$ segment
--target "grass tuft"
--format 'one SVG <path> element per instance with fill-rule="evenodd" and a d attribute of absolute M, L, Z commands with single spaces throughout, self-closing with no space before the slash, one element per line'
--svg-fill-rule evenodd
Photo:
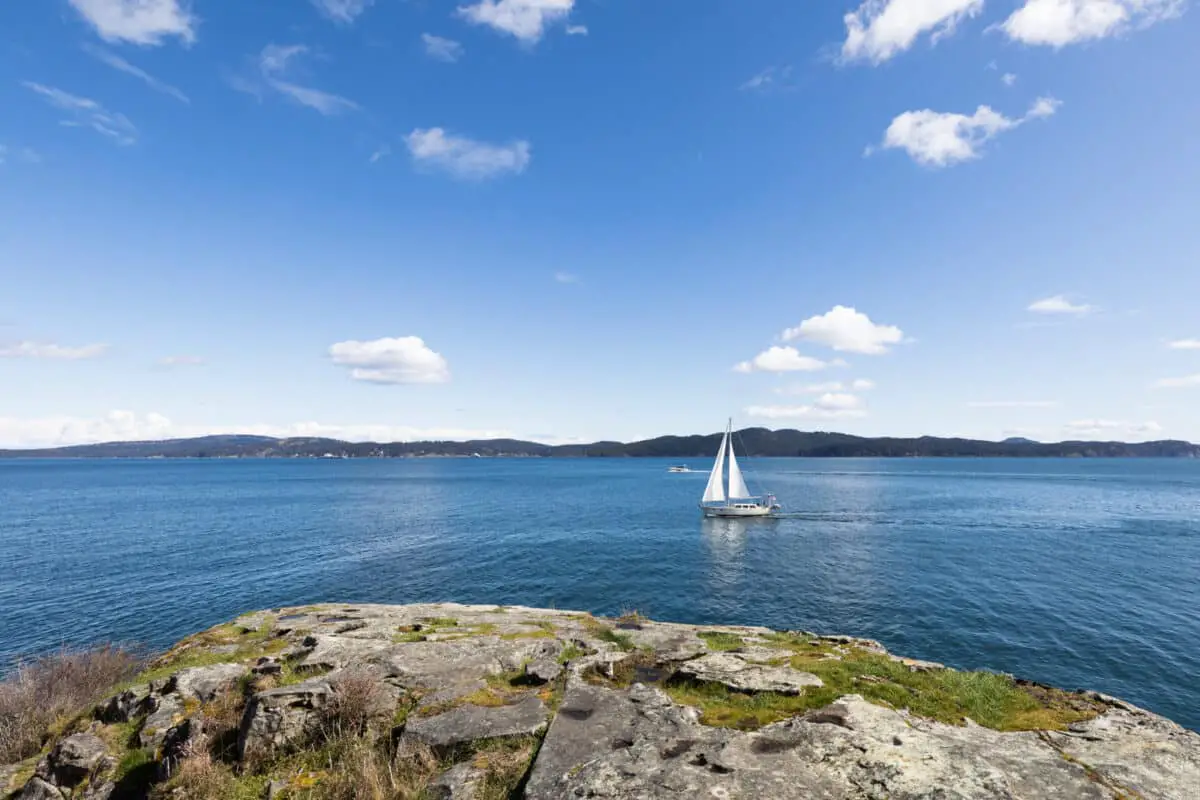
<path fill-rule="evenodd" d="M 700 631 L 697 635 L 704 640 L 710 649 L 716 651 L 732 651 L 742 649 L 745 645 L 741 636 L 732 633 L 717 631 Z"/>

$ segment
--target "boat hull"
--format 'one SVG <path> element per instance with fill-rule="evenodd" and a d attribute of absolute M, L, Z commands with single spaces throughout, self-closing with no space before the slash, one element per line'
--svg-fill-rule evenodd
<path fill-rule="evenodd" d="M 724 506 L 701 506 L 702 511 L 705 517 L 741 518 L 762 517 L 770 516 L 775 511 L 774 507 L 762 505 L 737 504 Z"/>

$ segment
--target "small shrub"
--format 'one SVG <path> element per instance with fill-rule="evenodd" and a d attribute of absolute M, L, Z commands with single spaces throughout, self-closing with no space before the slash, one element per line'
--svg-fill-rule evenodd
<path fill-rule="evenodd" d="M 321 778 L 304 796 L 316 800 L 425 800 L 429 783 L 440 773 L 442 766 L 427 747 L 405 743 L 392 756 L 385 745 L 358 738 L 339 740 L 332 748 Z"/>
<path fill-rule="evenodd" d="M 381 676 L 373 671 L 362 669 L 344 671 L 331 682 L 332 696 L 322 712 L 322 730 L 325 738 L 330 739 L 347 736 L 361 736 L 371 731 L 376 731 L 385 723 L 390 724 L 394 715 L 394 699 L 381 683 Z"/>
<path fill-rule="evenodd" d="M 66 728 L 70 720 L 88 709 L 116 685 L 136 674 L 145 662 L 144 655 L 137 649 L 109 644 L 86 650 L 68 649 L 18 664 L 12 675 L 0 683 L 0 764 L 14 763 L 37 753 L 52 727 Z"/>
<path fill-rule="evenodd" d="M 226 765 L 216 762 L 203 750 L 188 755 L 179 762 L 171 779 L 157 787 L 152 794 L 154 799 L 185 798 L 192 800 L 227 800 L 236 796 L 237 786 L 235 777 L 231 769 Z"/>

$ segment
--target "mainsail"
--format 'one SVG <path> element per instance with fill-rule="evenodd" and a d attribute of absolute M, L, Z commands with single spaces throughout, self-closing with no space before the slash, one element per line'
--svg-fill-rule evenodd
<path fill-rule="evenodd" d="M 750 498 L 751 494 L 745 482 L 740 469 L 732 445 L 730 441 L 729 454 L 729 468 L 728 491 L 728 499 L 733 499 Z"/>
<path fill-rule="evenodd" d="M 708 481 L 702 502 L 709 503 L 725 501 L 726 497 L 723 484 L 723 477 L 725 453 L 729 438 L 728 430 L 723 438 L 717 455 L 716 460 Z"/>

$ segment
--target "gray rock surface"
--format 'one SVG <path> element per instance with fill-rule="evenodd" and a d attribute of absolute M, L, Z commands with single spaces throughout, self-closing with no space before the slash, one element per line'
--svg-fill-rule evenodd
<path fill-rule="evenodd" d="M 707 655 L 683 663 L 679 668 L 679 675 L 701 681 L 721 683 L 735 690 L 747 692 L 772 692 L 794 695 L 799 694 L 807 687 L 819 687 L 824 684 L 817 676 L 782 666 L 778 667 L 752 663 L 739 653 L 721 652 Z"/>
<path fill-rule="evenodd" d="M 319 712 L 329 701 L 333 689 L 325 678 L 315 678 L 301 683 L 257 693 L 248 702 L 241 723 L 238 740 L 239 758 L 245 758 L 248 753 L 261 753 L 298 745 L 315 733 L 320 723 Z"/>
<path fill-rule="evenodd" d="M 173 691 L 185 699 L 189 698 L 204 702 L 208 702 L 235 685 L 247 672 L 246 666 L 238 664 L 216 664 L 209 666 L 184 669 L 175 674 L 168 690 Z"/>
<path fill-rule="evenodd" d="M 118 744 L 137 723 L 136 740 L 154 756 L 145 774 L 166 778 L 177 760 L 202 747 L 233 762 L 252 754 L 265 756 L 233 767 L 290 763 L 274 757 L 319 741 L 329 714 L 353 696 L 348 676 L 359 676 L 360 703 L 380 711 L 372 742 L 402 747 L 423 770 L 433 768 L 432 752 L 453 764 L 429 785 L 429 796 L 457 800 L 473 799 L 496 772 L 524 769 L 512 738 L 531 736 L 543 739 L 523 783 L 526 800 L 596 799 L 847 800 L 1200 800 L 1200 735 L 1115 698 L 1020 684 L 1013 687 L 1085 719 L 1059 731 L 1000 732 L 965 720 L 959 725 L 936 722 L 850 694 L 835 697 L 816 676 L 790 666 L 792 655 L 802 653 L 808 668 L 872 697 L 878 684 L 895 682 L 888 699 L 919 691 L 916 684 L 870 671 L 862 652 L 889 656 L 877 641 L 796 632 L 781 638 L 763 628 L 679 625 L 639 619 L 599 620 L 573 612 L 509 607 L 426 604 L 408 606 L 330 605 L 252 613 L 191 641 L 186 653 L 202 650 L 232 663 L 188 669 L 108 698 L 48 749 L 18 797 L 24 800 L 112 800 L 126 790 L 112 783 Z M 760 723 L 739 704 L 764 691 L 773 694 L 762 702 L 782 720 L 751 731 L 703 724 L 701 718 L 751 727 Z M 290 798 L 298 774 L 292 761 L 281 773 L 263 772 L 263 784 Z M 852 680 L 822 671 L 821 657 L 865 670 Z M 702 694 L 681 679 L 724 685 L 734 691 Z M 936 663 L 893 657 L 915 670 L 941 671 Z M 29 774 L 29 761 L 20 768 L 0 768 L 0 777 Z M 568 644 L 574 650 L 568 665 L 558 663 Z M 245 675 L 245 711 L 238 713 Z M 321 781 L 319 769 L 302 778 Z"/>
<path fill-rule="evenodd" d="M 35 776 L 27 782 L 18 796 L 18 800 L 64 800 L 64 795 L 59 789 L 39 777 Z"/>
<path fill-rule="evenodd" d="M 495 707 L 464 705 L 436 716 L 419 718 L 408 721 L 402 737 L 423 743 L 437 750 L 446 750 L 464 744 L 485 740 L 537 734 L 547 725 L 549 711 L 539 698 L 531 696 L 514 705 Z"/>
<path fill-rule="evenodd" d="M 106 744 L 94 734 L 86 733 L 78 733 L 66 737 L 58 742 L 49 754 L 46 777 L 58 787 L 73 787 L 79 784 L 95 770 L 107 753 Z"/>

